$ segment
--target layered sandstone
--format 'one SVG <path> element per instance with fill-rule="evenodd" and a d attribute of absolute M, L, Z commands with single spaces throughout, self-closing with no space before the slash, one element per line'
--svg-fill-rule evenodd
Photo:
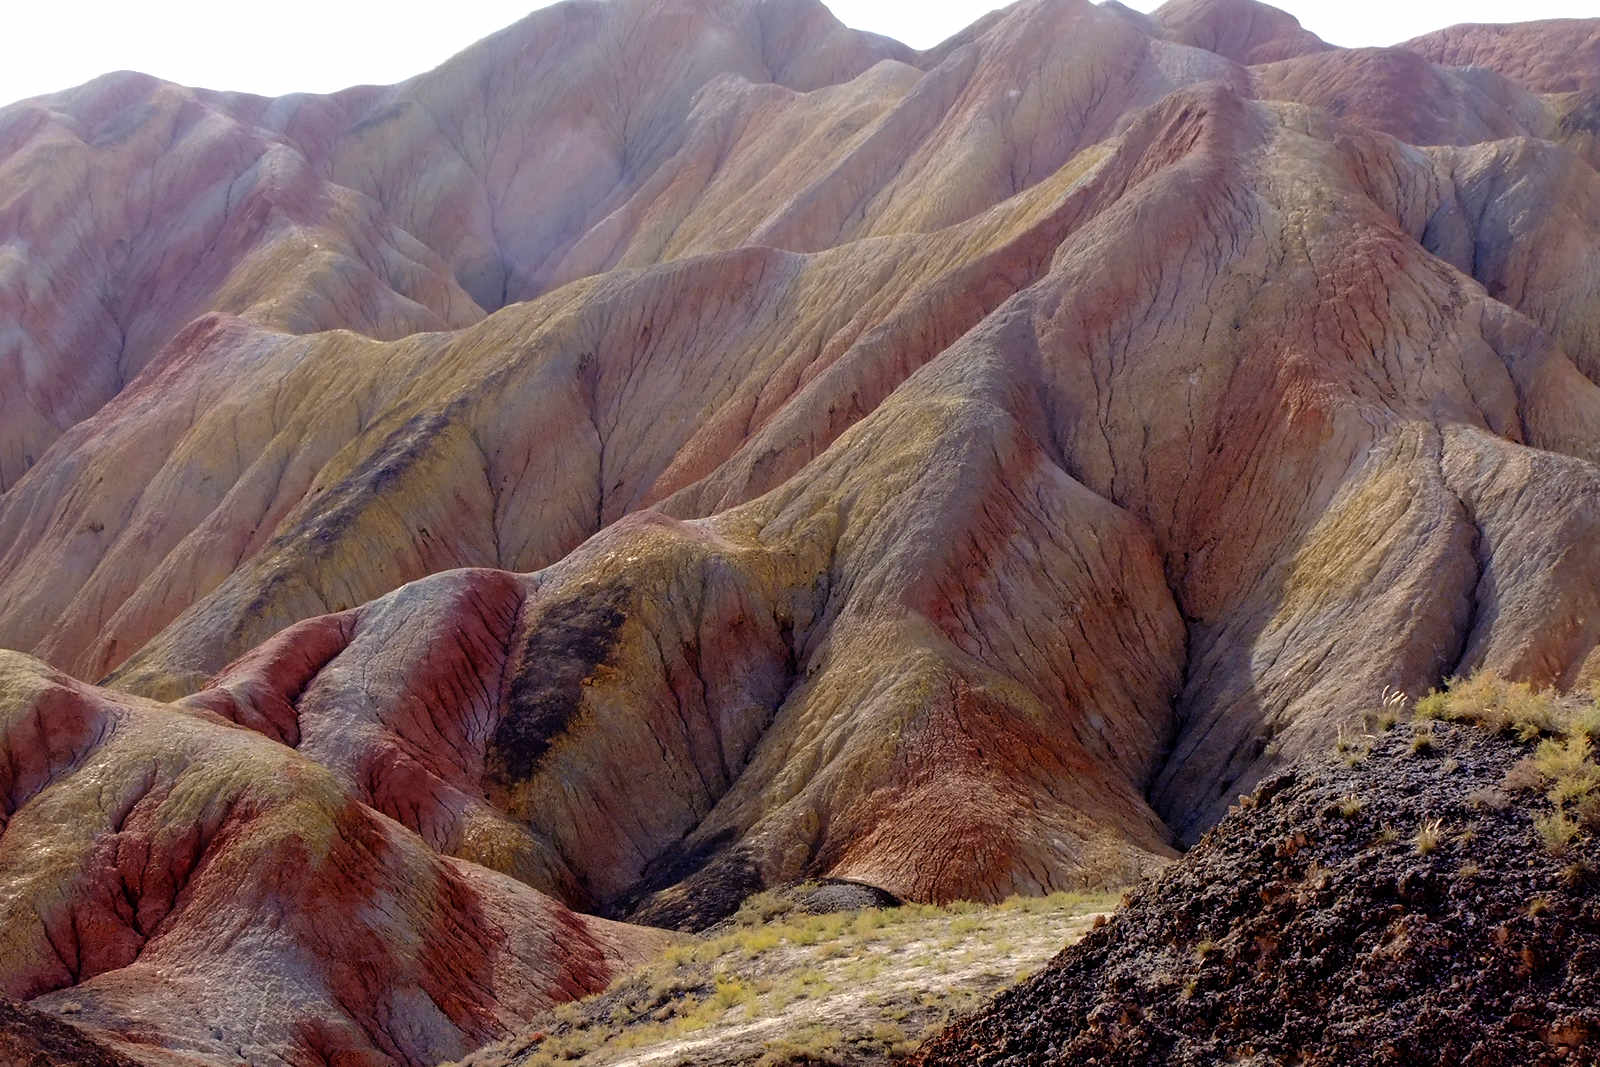
<path fill-rule="evenodd" d="M 1326 744 L 1383 685 L 1418 690 L 1477 667 L 1564 687 L 1600 676 L 1600 176 L 1583 25 L 1452 31 L 1393 49 L 1333 50 L 1281 12 L 1246 2 L 1181 0 L 1148 17 L 1074 0 L 1024 0 L 923 54 L 844 28 L 806 0 L 620 0 L 554 5 L 410 83 L 272 100 L 178 88 L 126 73 L 0 110 L 0 413 L 0 643 L 34 656 L 6 661 L 7 766 L 51 768 L 9 789 L 0 856 L 7 996 L 85 1005 L 75 1020 L 119 1040 L 225 1058 L 244 1024 L 265 1056 L 300 1062 L 322 1047 L 295 1019 L 331 1017 L 349 1048 L 406 1062 L 453 1054 L 554 998 L 592 988 L 651 937 L 562 910 L 698 927 L 754 889 L 812 875 L 851 879 L 912 899 L 989 898 L 1123 880 L 1163 863 L 1283 761 Z M 273 1020 L 216 974 L 306 975 L 305 1013 Z M 190 843 L 150 846 L 152 905 L 117 856 L 127 823 Z M 394 986 L 350 991 L 338 961 L 393 952 Z M 303 919 L 333 906 L 363 918 L 324 944 Z M 186 911 L 212 861 L 238 898 Z M 401 947 L 440 941 L 463 959 L 509 953 L 486 971 Z M 241 962 L 232 932 L 265 926 L 280 939 Z M 171 1019 L 174 996 L 209 1005 L 198 1031 Z M 92 963 L 61 948 L 89 922 Z M 162 938 L 191 970 L 171 978 Z"/>
<path fill-rule="evenodd" d="M 579 916 L 511 878 L 437 854 L 411 831 L 364 805 L 336 773 L 275 741 L 202 712 L 190 712 L 85 686 L 12 652 L 0 660 L 0 740 L 7 754 L 0 782 L 0 992 L 82 1027 L 128 1055 L 157 1062 L 433 1062 L 460 1055 L 556 1003 L 603 988 L 615 972 L 662 944 L 658 933 Z"/>

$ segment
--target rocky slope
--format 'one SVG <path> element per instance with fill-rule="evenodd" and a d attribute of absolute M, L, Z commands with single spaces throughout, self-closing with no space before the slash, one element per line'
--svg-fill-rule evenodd
<path fill-rule="evenodd" d="M 919 1065 L 1341 1063 L 1561 1064 L 1590 1062 L 1600 1049 L 1595 962 L 1600 961 L 1600 913 L 1595 892 L 1600 856 L 1592 837 L 1554 851 L 1535 829 L 1538 798 L 1505 790 L 1507 775 L 1528 749 L 1472 726 L 1428 726 L 1385 734 L 1355 766 L 1313 761 L 1269 780 L 1162 877 L 1136 891 L 1122 910 L 1038 974 L 932 1041 L 914 1059 Z"/>
<path fill-rule="evenodd" d="M 350 930 L 388 952 L 444 922 L 471 944 L 489 925 L 525 947 L 414 1034 L 386 1031 L 379 989 L 351 995 L 331 969 L 353 949 L 290 932 L 250 957 L 263 975 L 294 975 L 361 1055 L 417 1062 L 510 1027 L 538 1002 L 588 988 L 651 937 L 560 910 L 699 928 L 760 887 L 826 875 L 927 902 L 1116 884 L 1159 867 L 1224 814 L 1229 798 L 1332 739 L 1364 698 L 1479 668 L 1570 687 L 1600 675 L 1600 89 L 1592 82 L 1594 23 L 1456 29 L 1394 49 L 1332 50 L 1284 14 L 1244 0 L 1175 0 L 1152 16 L 1076 0 L 1023 0 L 925 53 L 845 29 L 809 0 L 618 0 L 551 6 L 407 84 L 274 100 L 180 88 L 126 73 L 0 110 L 0 646 L 17 649 L 0 694 L 9 778 L 0 853 L 6 995 L 98 1004 L 77 1020 L 135 1043 L 212 1055 L 249 1039 L 268 1057 L 311 1063 L 323 1037 L 256 1021 L 247 993 L 156 976 L 168 933 L 199 969 L 240 967 L 210 923 L 295 915 L 318 898 L 296 837 L 250 831 L 262 888 L 203 915 L 176 907 L 227 810 L 291 811 L 360 887 L 341 915 L 400 898 L 404 917 Z M 177 789 L 191 800 L 148 816 L 175 840 L 148 895 L 113 856 L 127 798 Z M 455 985 L 446 964 L 402 952 L 413 1001 Z M 176 995 L 207 1005 L 197 1031 L 169 1011 Z M 98 956 L 86 965 L 63 938 L 88 924 Z M 312 776 L 314 802 L 282 783 Z"/>
<path fill-rule="evenodd" d="M 6 1063 L 19 1067 L 58 1067 L 62 1064 L 71 1064 L 75 1067 L 135 1067 L 136 1062 L 88 1036 L 84 1031 L 49 1014 L 6 998 L 0 1000 L 0 1054 Z"/>

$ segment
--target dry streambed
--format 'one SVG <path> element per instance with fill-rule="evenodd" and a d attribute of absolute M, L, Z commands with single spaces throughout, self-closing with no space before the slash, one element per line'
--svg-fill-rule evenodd
<path fill-rule="evenodd" d="M 730 923 L 679 944 L 598 996 L 560 1007 L 512 1039 L 479 1051 L 463 1062 L 472 1067 L 533 1067 L 547 1064 L 624 1065 L 839 1064 L 883 1064 L 914 1049 L 920 1040 L 1034 971 L 1089 930 L 1117 901 L 1116 895 L 1059 894 L 1042 898 L 1016 898 L 998 905 L 905 906 L 807 914 L 792 895 L 762 894 L 751 899 Z"/>

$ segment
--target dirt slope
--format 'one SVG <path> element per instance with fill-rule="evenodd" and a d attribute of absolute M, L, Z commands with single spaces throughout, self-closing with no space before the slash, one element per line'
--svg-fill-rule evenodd
<path fill-rule="evenodd" d="M 1304 764 L 1269 780 L 1161 877 L 1136 891 L 1127 906 L 1038 974 L 924 1046 L 915 1062 L 922 1065 L 1122 1064 L 1451 1063 L 1467 1065 L 1589 1063 L 1600 1050 L 1596 965 L 1600 960 L 1600 852 L 1591 836 L 1553 853 L 1535 826 L 1542 798 L 1507 786 L 1507 773 L 1532 749 L 1468 725 L 1429 725 L 1383 733 L 1352 766 L 1327 761 Z"/>
<path fill-rule="evenodd" d="M 1081 937 L 1116 901 L 1115 895 L 1014 898 L 999 905 L 861 907 L 860 889 L 836 884 L 819 888 L 795 887 L 750 898 L 732 921 L 678 944 L 601 995 L 563 1006 L 536 1020 L 514 1038 L 485 1047 L 462 1061 L 461 1067 L 543 1067 L 566 1062 L 585 1067 L 714 1067 L 826 1065 L 877 1067 L 898 1063 L 927 1034 L 1039 966 L 1064 943 Z M 829 910 L 811 915 L 794 905 L 826 899 Z"/>

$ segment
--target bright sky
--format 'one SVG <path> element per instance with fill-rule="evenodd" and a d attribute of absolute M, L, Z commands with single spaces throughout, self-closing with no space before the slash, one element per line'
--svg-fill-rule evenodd
<path fill-rule="evenodd" d="M 329 91 L 355 83 L 390 83 L 432 67 L 470 43 L 514 21 L 546 0 L 400 0 L 278 0 L 266 4 L 221 0 L 25 0 L 0 15 L 6 46 L 0 65 L 0 103 L 75 85 L 110 70 L 135 69 L 183 84 L 277 95 L 292 91 Z M 1304 25 L 1333 43 L 1346 45 L 1391 44 L 1455 22 L 1594 16 L 1596 0 L 1282 0 Z M 891 36 L 917 47 L 933 45 L 997 5 L 993 0 L 824 0 L 845 23 Z M 1126 0 L 1131 7 L 1153 11 L 1162 0 Z"/>

